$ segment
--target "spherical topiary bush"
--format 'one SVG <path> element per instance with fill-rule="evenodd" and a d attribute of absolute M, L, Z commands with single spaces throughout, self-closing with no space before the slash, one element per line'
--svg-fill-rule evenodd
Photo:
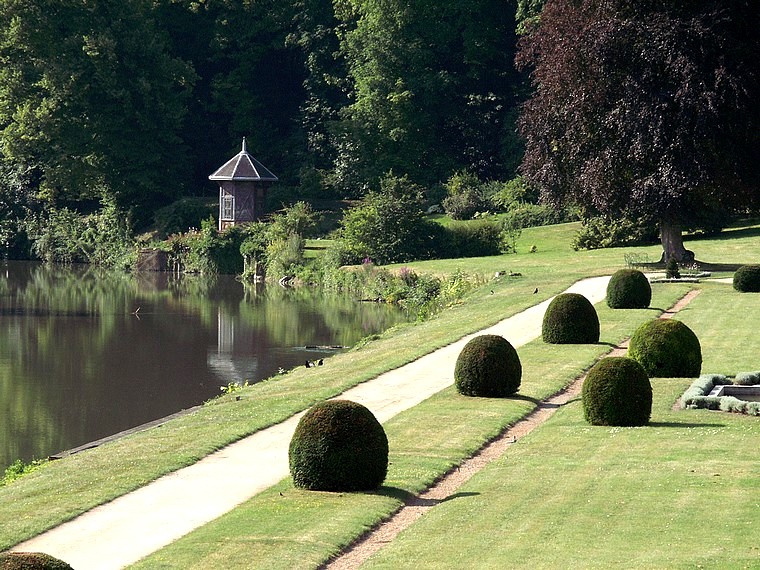
<path fill-rule="evenodd" d="M 613 274 L 608 284 L 606 298 L 607 304 L 610 308 L 617 309 L 626 309 L 647 308 L 651 302 L 652 292 L 650 284 L 646 276 L 640 271 L 633 269 L 621 269 Z"/>
<path fill-rule="evenodd" d="M 0 570 L 73 570 L 70 565 L 54 557 L 44 553 L 14 552 L 8 552 L 0 555 Z"/>
<path fill-rule="evenodd" d="M 314 405 L 299 421 L 289 447 L 289 465 L 295 486 L 311 490 L 332 491 L 355 491 L 376 489 L 386 477 L 388 462 L 388 441 L 383 428 L 369 409 L 360 404 L 346 400 L 328 400 Z"/>
<path fill-rule="evenodd" d="M 644 324 L 639 327 L 631 338 L 628 350 L 628 356 L 639 362 L 650 377 L 696 377 L 700 375 L 702 360 L 701 348 L 698 338 L 690 328 L 680 321 L 669 319 L 657 319 Z"/>
<path fill-rule="evenodd" d="M 734 289 L 740 292 L 760 292 L 760 265 L 747 265 L 741 267 L 734 273 L 733 284 Z"/>
<path fill-rule="evenodd" d="M 626 426 L 639 426 L 647 424 L 651 415 L 652 401 L 652 388 L 645 370 L 639 363 L 632 359 L 624 357 L 609 357 L 601 360 L 590 369 L 584 382 L 582 390 L 582 400 L 585 419 L 593 425 Z"/>
<path fill-rule="evenodd" d="M 468 396 L 493 397 L 505 397 L 513 394 L 518 391 L 521 382 L 522 368 L 521 363 L 516 351 L 508 341 L 499 335 L 481 335 L 473 338 L 465 346 L 457 358 L 454 375 L 456 387 L 459 393 Z"/>
<path fill-rule="evenodd" d="M 554 344 L 590 344 L 599 342 L 600 328 L 597 313 L 590 301 L 582 295 L 574 293 L 563 293 L 556 296 L 549 305 L 544 316 L 542 328 L 542 337 L 544 342 Z"/>

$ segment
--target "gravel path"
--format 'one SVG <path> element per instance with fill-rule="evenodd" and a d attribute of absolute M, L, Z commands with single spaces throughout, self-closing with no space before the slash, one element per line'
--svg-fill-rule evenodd
<path fill-rule="evenodd" d="M 301 413 L 281 423 L 256 433 L 215 453 L 188 467 L 167 475 L 135 491 L 85 513 L 73 520 L 17 546 L 12 550 L 45 552 L 65 561 L 78 570 L 104 570 L 119 569 L 135 562 L 229 511 L 289 475 L 287 448 Z M 517 348 L 540 336 L 543 316 L 550 299 L 499 323 L 349 390 L 338 396 L 365 404 L 382 423 L 452 384 L 455 361 L 464 344 L 476 334 L 500 334 Z M 594 304 L 605 298 L 608 277 L 596 277 L 579 281 L 566 291 L 583 294 Z"/>

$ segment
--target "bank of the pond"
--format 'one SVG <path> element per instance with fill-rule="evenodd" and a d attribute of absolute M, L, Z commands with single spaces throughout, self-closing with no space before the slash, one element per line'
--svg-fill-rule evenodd
<path fill-rule="evenodd" d="M 387 304 L 359 304 L 352 296 L 328 294 L 310 289 L 286 290 L 278 286 L 248 289 L 231 276 L 204 277 L 149 273 L 132 275 L 121 272 L 105 272 L 89 266 L 66 267 L 24 262 L 4 262 L 0 292 L 0 472 L 17 459 L 27 462 L 71 449 L 200 404 L 220 394 L 220 387 L 233 383 L 253 383 L 286 370 L 333 355 L 330 345 L 350 346 L 409 318 L 401 309 Z"/>
<path fill-rule="evenodd" d="M 19 546 L 23 551 L 44 551 L 67 561 L 77 568 L 88 569 L 121 568 L 220 516 L 287 476 L 287 448 L 299 416 L 294 416 L 287 421 L 258 432 L 185 469 L 157 481 Z M 454 343 L 342 393 L 340 397 L 365 404 L 382 423 L 451 385 L 456 357 L 470 337 L 466 337 Z M 548 300 L 480 332 L 502 335 L 518 347 L 541 335 L 541 323 Z M 585 279 L 573 285 L 568 291 L 582 293 L 595 304 L 604 299 L 608 277 Z"/>

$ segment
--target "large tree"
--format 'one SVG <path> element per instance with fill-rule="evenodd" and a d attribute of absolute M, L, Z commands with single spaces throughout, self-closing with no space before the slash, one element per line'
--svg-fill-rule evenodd
<path fill-rule="evenodd" d="M 544 197 L 555 203 L 574 201 L 587 211 L 610 215 L 648 215 L 658 219 L 665 259 L 689 260 L 693 255 L 684 249 L 681 231 L 705 213 L 748 205 L 759 193 L 757 160 L 760 155 L 760 39 L 756 27 L 760 17 L 760 2 L 751 0 L 547 0 L 538 24 L 521 41 L 517 64 L 532 68 L 533 95 L 523 109 L 519 127 L 527 143 L 522 169 L 527 177 L 542 188 Z"/>

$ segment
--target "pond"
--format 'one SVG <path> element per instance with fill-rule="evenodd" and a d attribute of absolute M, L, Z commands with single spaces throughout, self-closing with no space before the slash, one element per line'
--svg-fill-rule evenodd
<path fill-rule="evenodd" d="M 6 262 L 0 269 L 0 470 L 18 458 L 28 461 L 48 456 L 202 403 L 220 393 L 220 386 L 233 382 L 256 381 L 335 353 L 334 346 L 351 346 L 366 336 L 382 331 L 407 318 L 398 308 L 372 303 L 360 303 L 349 297 L 328 295 L 307 288 L 284 289 L 276 285 L 252 289 L 226 275 L 210 279 L 153 272 L 136 275 L 106 272 L 86 267 L 70 268 L 20 262 Z"/>

